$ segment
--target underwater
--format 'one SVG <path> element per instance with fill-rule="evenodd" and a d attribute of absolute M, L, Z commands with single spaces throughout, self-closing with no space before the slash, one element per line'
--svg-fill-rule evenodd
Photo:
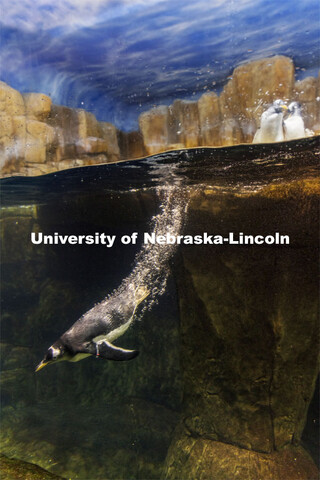
<path fill-rule="evenodd" d="M 0 476 L 3 480 L 77 479 L 84 480 L 315 480 L 319 479 L 319 203 L 320 109 L 318 4 L 312 0 L 276 3 L 264 0 L 215 2 L 151 0 L 108 0 L 51 2 L 47 0 L 4 2 L 1 30 L 0 132 L 1 198 L 1 334 L 0 341 L 1 389 Z"/>

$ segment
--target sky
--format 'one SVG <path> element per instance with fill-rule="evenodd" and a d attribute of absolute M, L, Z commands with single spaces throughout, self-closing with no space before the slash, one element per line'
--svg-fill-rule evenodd
<path fill-rule="evenodd" d="M 219 92 L 236 66 L 249 61 L 278 54 L 287 55 L 295 61 L 297 78 L 319 74 L 320 35 L 319 31 L 320 7 L 318 0 L 187 0 L 56 0 L 52 2 L 45 0 L 3 0 L 0 15 L 0 79 L 22 92 L 41 92 L 51 96 L 54 103 L 83 108 L 93 112 L 99 120 L 109 121 L 125 131 L 137 129 L 139 114 L 155 105 L 172 103 L 176 98 L 196 99 L 208 89 Z"/>

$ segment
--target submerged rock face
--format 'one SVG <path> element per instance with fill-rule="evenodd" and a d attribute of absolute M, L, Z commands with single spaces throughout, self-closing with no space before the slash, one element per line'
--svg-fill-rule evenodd
<path fill-rule="evenodd" d="M 20 174 L 25 175 L 38 175 L 72 167 L 136 158 L 171 150 L 201 146 L 225 146 L 251 142 L 259 125 L 262 112 L 277 98 L 287 101 L 298 100 L 301 104 L 305 126 L 316 134 L 320 133 L 320 88 L 319 79 L 309 77 L 294 83 L 294 66 L 290 57 L 276 56 L 251 62 L 237 67 L 219 96 L 213 92 L 206 92 L 196 101 L 175 100 L 173 104 L 168 106 L 163 105 L 157 106 L 139 116 L 139 131 L 126 133 L 117 130 L 115 126 L 106 122 L 99 122 L 93 114 L 82 109 L 76 109 L 51 104 L 51 100 L 47 95 L 35 93 L 22 94 L 0 81 L 0 147 L 2 175 Z"/>
<path fill-rule="evenodd" d="M 216 233 L 227 236 L 229 231 L 268 235 L 271 223 L 276 231 L 284 232 L 292 238 L 290 247 L 212 246 L 182 249 L 181 262 L 177 273 L 181 321 L 181 360 L 184 378 L 184 395 L 182 418 L 167 457 L 166 479 L 197 478 L 220 480 L 234 478 L 242 479 L 257 478 L 282 480 L 295 478 L 309 480 L 317 477 L 317 470 L 312 461 L 300 448 L 291 447 L 299 445 L 308 407 L 312 397 L 318 372 L 319 345 L 317 312 L 318 302 L 316 273 L 317 243 L 317 225 L 310 220 L 317 218 L 319 194 L 317 185 L 303 182 L 294 183 L 266 189 L 248 198 L 228 198 L 209 192 L 195 196 L 190 205 L 188 232 L 195 234 L 213 224 Z M 197 232 L 191 226 L 197 225 Z"/>
<path fill-rule="evenodd" d="M 288 447 L 279 452 L 274 452 L 267 454 L 250 450 L 241 449 L 233 445 L 209 440 L 191 438 L 187 435 L 179 439 L 176 449 L 167 468 L 167 479 L 174 480 L 213 480 L 245 480 L 249 479 L 274 480 L 316 480 L 318 476 L 318 471 L 308 455 L 301 447 Z"/>
<path fill-rule="evenodd" d="M 63 478 L 59 476 L 59 477 L 41 468 L 36 465 L 19 460 L 8 458 L 0 453 L 0 471 L 2 480 L 63 480 Z"/>

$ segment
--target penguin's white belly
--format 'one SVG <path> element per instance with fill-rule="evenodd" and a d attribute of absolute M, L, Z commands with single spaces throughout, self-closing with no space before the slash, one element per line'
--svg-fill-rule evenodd
<path fill-rule="evenodd" d="M 253 139 L 253 143 L 269 143 L 283 141 L 284 139 L 282 123 L 283 115 L 276 114 L 272 114 L 266 118 L 262 118 L 260 127 L 257 131 Z"/>
<path fill-rule="evenodd" d="M 278 142 L 283 140 L 284 138 L 283 134 L 282 121 L 282 116 L 278 115 L 275 117 L 273 116 L 261 125 L 261 141 L 264 142 Z"/>
<path fill-rule="evenodd" d="M 252 143 L 256 144 L 257 143 L 262 143 L 261 138 L 261 128 L 259 128 L 256 132 L 253 139 Z"/>
<path fill-rule="evenodd" d="M 304 123 L 303 119 L 299 116 L 292 116 L 285 121 L 284 126 L 285 134 L 285 138 L 286 140 L 290 140 L 300 138 L 304 138 L 305 136 L 305 132 Z"/>
<path fill-rule="evenodd" d="M 128 322 L 113 330 L 107 334 L 98 336 L 93 339 L 94 343 L 102 340 L 106 340 L 111 343 L 118 338 L 124 334 L 129 327 L 133 319 L 133 315 L 129 320 Z"/>

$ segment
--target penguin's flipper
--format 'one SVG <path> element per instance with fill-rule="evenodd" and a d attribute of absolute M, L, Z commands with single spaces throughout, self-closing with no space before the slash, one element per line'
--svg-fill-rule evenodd
<path fill-rule="evenodd" d="M 127 361 L 132 359 L 136 357 L 139 353 L 139 351 L 132 350 L 128 350 L 117 347 L 110 343 L 106 340 L 101 340 L 96 342 L 92 341 L 88 343 L 79 345 L 73 348 L 73 354 L 87 354 L 99 357 L 104 359 L 118 361 Z"/>
<path fill-rule="evenodd" d="M 106 359 L 110 360 L 119 361 L 127 361 L 132 359 L 136 357 L 139 353 L 139 351 L 133 350 L 129 350 L 117 347 L 110 343 L 104 340 L 98 342 L 94 342 L 96 347 L 96 356 Z"/>

